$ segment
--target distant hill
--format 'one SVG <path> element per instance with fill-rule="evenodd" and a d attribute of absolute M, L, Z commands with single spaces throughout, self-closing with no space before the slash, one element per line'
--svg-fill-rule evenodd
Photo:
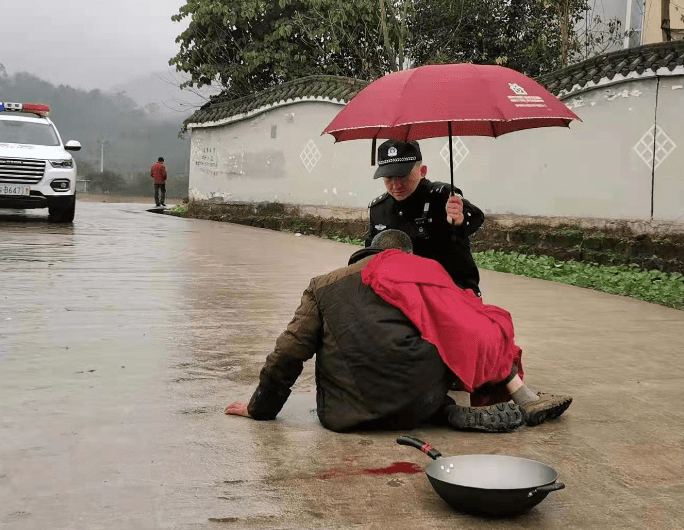
<path fill-rule="evenodd" d="M 179 139 L 178 135 L 182 121 L 193 111 L 189 107 L 186 112 L 163 112 L 155 107 L 153 103 L 168 101 L 161 88 L 155 89 L 155 84 L 142 82 L 123 86 L 126 92 L 110 93 L 99 90 L 84 91 L 65 85 L 55 86 L 31 74 L 21 72 L 8 76 L 0 64 L 0 101 L 29 102 L 39 102 L 51 105 L 50 117 L 59 129 L 64 141 L 77 140 L 81 142 L 82 150 L 73 154 L 78 164 L 100 168 L 101 146 L 98 140 L 106 141 L 104 155 L 104 168 L 125 175 L 149 171 L 151 164 L 160 156 L 164 157 L 170 175 L 188 174 L 190 146 L 188 138 Z M 132 98 L 133 93 L 142 98 L 142 104 Z M 160 90 L 158 99 L 154 101 L 156 90 Z M 138 86 L 141 93 L 137 93 L 133 86 Z"/>
<path fill-rule="evenodd" d="M 131 98 L 148 112 L 151 118 L 165 120 L 176 120 L 180 122 L 189 116 L 195 110 L 208 101 L 209 95 L 216 94 L 221 90 L 204 88 L 200 90 L 194 89 L 180 89 L 179 86 L 183 80 L 180 74 L 170 68 L 165 71 L 154 72 L 147 76 L 135 78 L 109 88 L 106 92 L 117 93 L 122 93 Z"/>

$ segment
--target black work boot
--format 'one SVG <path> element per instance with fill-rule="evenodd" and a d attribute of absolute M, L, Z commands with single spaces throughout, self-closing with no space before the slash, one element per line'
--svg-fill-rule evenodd
<path fill-rule="evenodd" d="M 468 430 L 477 430 L 489 432 L 505 432 L 513 430 L 525 424 L 525 416 L 521 408 L 517 404 L 507 402 L 484 407 L 467 407 L 456 405 L 451 405 L 445 409 L 448 418 L 449 424 L 457 429 Z"/>

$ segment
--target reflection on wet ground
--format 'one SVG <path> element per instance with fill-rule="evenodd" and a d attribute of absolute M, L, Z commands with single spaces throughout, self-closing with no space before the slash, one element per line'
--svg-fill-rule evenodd
<path fill-rule="evenodd" d="M 279 498 L 261 482 L 267 464 L 255 454 L 260 426 L 221 414 L 228 401 L 249 398 L 266 354 L 292 315 L 311 276 L 329 270 L 332 253 L 343 266 L 352 249 L 344 245 L 232 225 L 149 214 L 144 205 L 79 203 L 74 225 L 50 224 L 43 212 L 0 212 L 0 267 L 2 282 L 0 313 L 0 434 L 0 528 L 193 528 L 210 520 L 226 521 L 282 514 Z M 314 388 L 311 373 L 304 373 L 299 387 Z M 319 429 L 308 410 L 303 415 L 309 429 Z"/>

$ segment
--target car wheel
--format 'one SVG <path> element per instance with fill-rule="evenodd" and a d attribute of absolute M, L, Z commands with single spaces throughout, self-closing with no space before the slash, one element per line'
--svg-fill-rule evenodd
<path fill-rule="evenodd" d="M 75 215 L 75 200 L 68 205 L 64 207 L 49 206 L 48 209 L 49 215 L 49 219 L 51 222 L 64 223 L 72 223 Z"/>

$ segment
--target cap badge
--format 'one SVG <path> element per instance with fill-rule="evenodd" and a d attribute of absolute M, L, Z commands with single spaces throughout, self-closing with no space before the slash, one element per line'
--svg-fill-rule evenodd
<path fill-rule="evenodd" d="M 396 147 L 392 146 L 388 148 L 387 156 L 392 157 L 398 156 L 397 155 L 398 153 Z"/>

